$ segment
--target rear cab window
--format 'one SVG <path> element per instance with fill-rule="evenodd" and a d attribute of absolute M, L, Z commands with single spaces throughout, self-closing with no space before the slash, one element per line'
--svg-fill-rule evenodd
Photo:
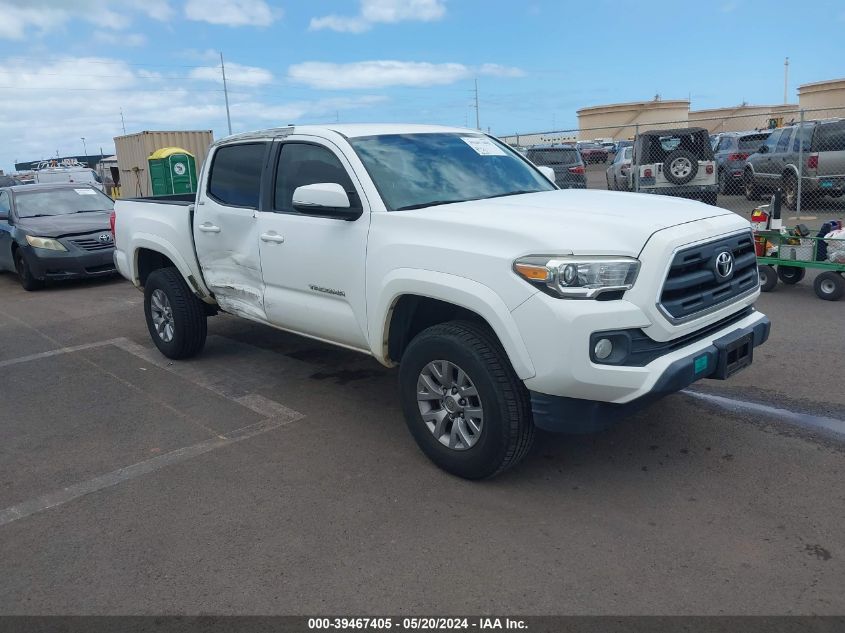
<path fill-rule="evenodd" d="M 780 153 L 788 151 L 790 139 L 793 131 L 792 127 L 783 130 L 782 134 L 779 139 L 777 144 L 776 151 Z"/>
<path fill-rule="evenodd" d="M 222 205 L 258 209 L 262 176 L 267 144 L 263 142 L 226 145 L 219 147 L 214 154 L 208 181 L 207 194 Z"/>

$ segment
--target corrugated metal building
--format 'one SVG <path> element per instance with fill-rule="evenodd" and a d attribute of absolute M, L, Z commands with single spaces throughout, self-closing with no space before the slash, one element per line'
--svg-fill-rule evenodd
<path fill-rule="evenodd" d="M 209 147 L 213 141 L 213 134 L 211 130 L 193 131 L 145 131 L 114 138 L 119 171 L 122 197 L 144 197 L 152 195 L 152 191 L 149 173 L 148 158 L 154 151 L 167 147 L 181 147 L 195 156 L 198 174 L 201 169 Z"/>

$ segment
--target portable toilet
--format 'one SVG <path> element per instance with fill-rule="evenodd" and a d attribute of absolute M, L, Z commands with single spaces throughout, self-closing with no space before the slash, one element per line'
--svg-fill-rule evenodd
<path fill-rule="evenodd" d="M 156 150 L 148 158 L 149 172 L 152 192 L 153 196 L 192 193 L 196 192 L 197 185 L 196 161 L 193 154 L 179 147 L 168 147 Z"/>

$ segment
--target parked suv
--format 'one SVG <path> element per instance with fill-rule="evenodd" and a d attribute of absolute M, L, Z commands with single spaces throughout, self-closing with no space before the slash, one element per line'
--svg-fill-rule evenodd
<path fill-rule="evenodd" d="M 799 148 L 803 155 L 802 194 L 811 200 L 826 195 L 839 197 L 845 194 L 845 119 L 805 122 L 802 129 L 795 125 L 775 130 L 755 153 L 748 157 L 744 171 L 744 184 L 746 199 L 756 200 L 763 192 L 781 187 L 784 191 L 784 202 L 788 208 L 795 209 L 797 205 L 797 193 Z M 799 135 L 803 140 L 803 148 L 799 144 Z"/>
<path fill-rule="evenodd" d="M 529 148 L 525 155 L 535 165 L 549 167 L 555 171 L 555 184 L 562 189 L 574 188 L 585 189 L 587 185 L 584 162 L 577 148 L 573 145 L 549 144 L 551 145 L 539 145 Z"/>
<path fill-rule="evenodd" d="M 720 194 L 727 194 L 738 193 L 742 191 L 744 169 L 746 160 L 751 154 L 757 151 L 770 135 L 771 131 L 749 131 L 747 132 L 728 132 L 720 134 L 714 149 L 714 156 L 716 163 L 718 190 Z"/>
<path fill-rule="evenodd" d="M 705 128 L 690 128 L 655 130 L 641 133 L 635 141 L 630 172 L 632 189 L 639 192 L 699 199 L 708 204 L 715 205 L 717 201 L 717 189 L 714 159 L 709 134 Z"/>

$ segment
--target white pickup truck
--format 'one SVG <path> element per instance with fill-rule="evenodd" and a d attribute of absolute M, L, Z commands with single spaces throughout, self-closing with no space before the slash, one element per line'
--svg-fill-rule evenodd
<path fill-rule="evenodd" d="M 688 200 L 592 190 L 557 190 L 544 172 L 494 138 L 467 129 L 410 125 L 293 126 L 231 136 L 213 144 L 203 167 L 196 200 L 119 200 L 113 218 L 116 268 L 145 293 L 145 315 L 152 339 L 164 355 L 179 360 L 199 353 L 205 341 L 207 317 L 221 311 L 368 354 L 386 366 L 399 366 L 400 397 L 408 427 L 423 451 L 441 468 L 465 478 L 487 478 L 518 462 L 529 450 L 536 428 L 576 433 L 602 429 L 618 418 L 702 378 L 725 379 L 751 362 L 754 348 L 767 340 L 770 321 L 752 307 L 760 288 L 749 223 L 729 211 Z"/>

